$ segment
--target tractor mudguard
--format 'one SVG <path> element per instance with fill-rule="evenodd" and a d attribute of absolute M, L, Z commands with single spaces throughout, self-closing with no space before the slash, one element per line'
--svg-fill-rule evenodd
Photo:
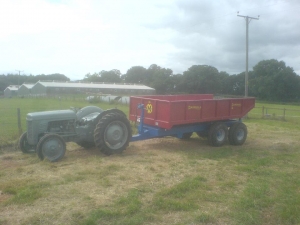
<path fill-rule="evenodd" d="M 96 106 L 87 106 L 81 109 L 76 113 L 77 119 L 78 121 L 84 117 L 92 113 L 98 112 L 101 113 L 104 111 L 102 109 Z"/>
<path fill-rule="evenodd" d="M 97 117 L 97 121 L 99 121 L 99 119 L 100 119 L 104 116 L 111 113 L 116 113 L 121 115 L 127 118 L 126 114 L 122 111 L 118 109 L 109 109 L 104 111 Z"/>

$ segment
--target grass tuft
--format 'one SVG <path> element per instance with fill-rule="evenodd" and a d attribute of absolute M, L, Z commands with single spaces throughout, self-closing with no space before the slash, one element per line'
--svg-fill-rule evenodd
<path fill-rule="evenodd" d="M 149 213 L 143 210 L 143 205 L 141 199 L 142 196 L 139 190 L 135 189 L 131 189 L 125 196 L 122 196 L 114 202 L 111 206 L 104 208 L 98 209 L 89 214 L 84 220 L 83 219 L 81 225 L 92 225 L 101 223 L 102 224 L 110 224 L 131 225 L 135 225 L 142 224 L 146 221 L 151 221 L 153 218 L 151 212 Z"/>
<path fill-rule="evenodd" d="M 4 193 L 12 195 L 13 196 L 4 202 L 6 205 L 17 204 L 29 204 L 42 197 L 46 195 L 42 191 L 51 185 L 47 182 L 38 182 L 30 180 L 17 180 L 10 182 L 6 182 L 1 185 L 0 186 Z"/>

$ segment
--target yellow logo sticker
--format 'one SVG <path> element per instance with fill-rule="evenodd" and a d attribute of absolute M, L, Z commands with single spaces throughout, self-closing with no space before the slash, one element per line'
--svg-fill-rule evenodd
<path fill-rule="evenodd" d="M 152 113 L 153 107 L 151 103 L 148 103 L 146 106 L 147 113 L 150 113 L 148 114 Z"/>
<path fill-rule="evenodd" d="M 241 107 L 241 104 L 239 103 L 232 103 L 231 109 L 233 109 L 235 107 Z"/>
<path fill-rule="evenodd" d="M 201 110 L 201 106 L 188 106 L 188 110 L 192 110 L 193 109 L 197 110 Z"/>

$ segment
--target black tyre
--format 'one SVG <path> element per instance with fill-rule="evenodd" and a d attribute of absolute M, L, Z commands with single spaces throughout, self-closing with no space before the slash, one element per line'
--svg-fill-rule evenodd
<path fill-rule="evenodd" d="M 63 138 L 60 136 L 56 134 L 48 134 L 44 136 L 43 136 L 38 143 L 37 147 L 37 151 L 38 157 L 42 160 L 45 158 L 52 162 L 54 162 L 60 160 L 65 154 L 66 148 L 66 144 Z"/>
<path fill-rule="evenodd" d="M 230 127 L 229 131 L 228 140 L 229 138 L 229 143 L 233 145 L 240 145 L 244 144 L 245 141 L 247 137 L 247 128 L 245 124 L 240 122 L 236 122 Z"/>
<path fill-rule="evenodd" d="M 19 146 L 20 150 L 24 153 L 35 153 L 36 146 L 35 145 L 31 145 L 28 143 L 27 136 L 27 132 L 24 132 L 20 137 L 19 142 Z"/>
<path fill-rule="evenodd" d="M 218 123 L 213 124 L 209 129 L 208 136 L 208 138 L 210 145 L 217 147 L 221 146 L 226 142 L 228 134 L 228 130 L 227 126 L 223 123 L 218 122 Z"/>
<path fill-rule="evenodd" d="M 190 139 L 191 135 L 192 137 L 193 132 L 188 132 L 190 133 L 184 133 L 182 137 L 179 139 L 185 140 Z"/>
<path fill-rule="evenodd" d="M 96 127 L 94 133 L 94 139 L 96 147 L 100 149 L 104 154 L 109 155 L 117 153 L 121 153 L 129 144 L 132 133 L 130 124 L 127 118 L 122 115 L 118 113 L 109 113 L 101 118 Z"/>
<path fill-rule="evenodd" d="M 86 149 L 89 149 L 95 147 L 95 143 L 93 142 L 83 141 L 79 141 L 75 143 L 79 144 L 78 145 Z"/>

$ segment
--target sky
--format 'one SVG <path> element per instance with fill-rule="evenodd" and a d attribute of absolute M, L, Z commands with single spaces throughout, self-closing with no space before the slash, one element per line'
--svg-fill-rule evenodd
<path fill-rule="evenodd" d="M 230 0 L 93 0 L 0 0 L 0 74 L 17 73 L 24 75 L 32 75 L 60 73 L 65 75 L 72 80 L 82 80 L 86 74 L 117 69 L 124 75 L 132 66 L 142 66 L 146 68 L 153 64 L 166 68 L 172 69 L 174 74 L 182 73 L 194 65 L 208 65 L 216 67 L 220 71 L 224 71 L 230 74 L 237 74 L 245 71 L 246 63 L 246 20 L 236 15 L 249 16 L 260 20 L 252 19 L 249 24 L 249 71 L 261 60 L 275 59 L 286 62 L 300 76 L 300 0 L 254 0 L 250 1 Z"/>

